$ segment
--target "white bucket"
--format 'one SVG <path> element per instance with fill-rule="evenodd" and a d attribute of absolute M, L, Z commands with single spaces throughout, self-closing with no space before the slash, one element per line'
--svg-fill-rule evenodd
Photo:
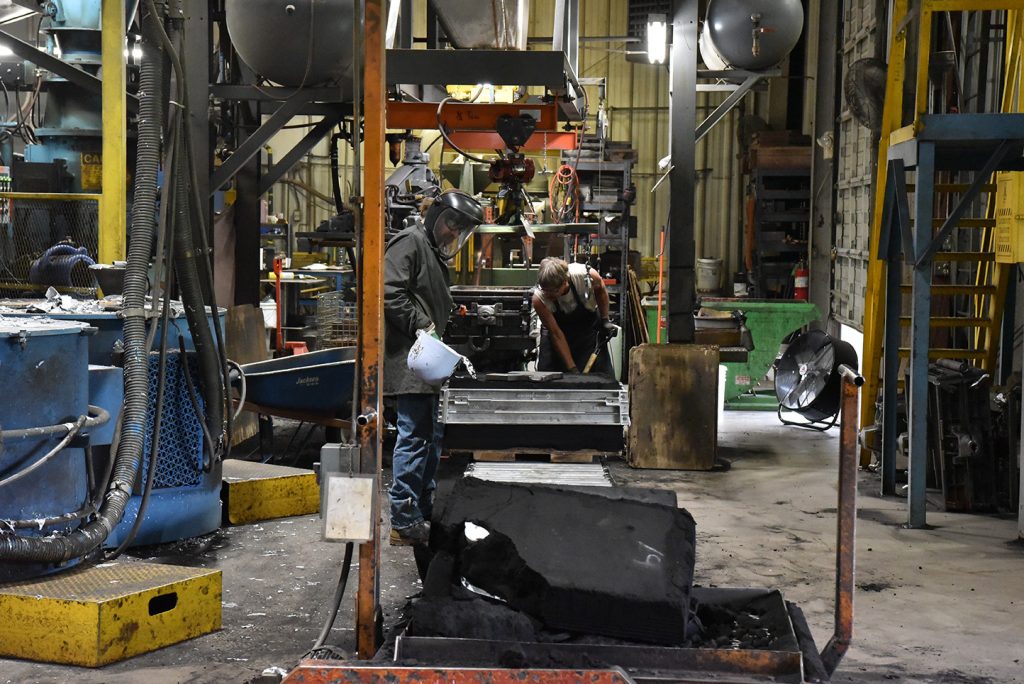
<path fill-rule="evenodd" d="M 718 292 L 721 287 L 721 278 L 723 263 L 722 259 L 714 258 L 698 258 L 696 265 L 696 290 L 699 292 Z"/>
<path fill-rule="evenodd" d="M 439 340 L 429 334 L 420 331 L 416 341 L 410 350 L 407 359 L 407 365 L 419 379 L 431 385 L 439 386 L 449 379 L 463 358 L 460 354 Z"/>

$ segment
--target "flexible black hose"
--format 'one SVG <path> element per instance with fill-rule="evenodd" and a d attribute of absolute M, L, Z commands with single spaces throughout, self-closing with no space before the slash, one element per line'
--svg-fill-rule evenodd
<path fill-rule="evenodd" d="M 203 203 L 209 201 L 199 193 L 198 169 L 192 155 L 193 143 L 190 126 L 186 123 L 183 127 L 185 157 L 190 180 L 187 184 L 191 192 L 191 206 L 195 230 L 201 250 L 199 265 L 209 296 L 213 319 L 213 332 L 216 340 L 221 378 L 217 393 L 212 392 L 213 387 L 208 389 L 207 403 L 212 404 L 211 397 L 219 397 L 221 416 L 226 409 L 226 437 L 222 453 L 224 458 L 229 457 L 233 438 L 233 415 L 230 410 L 229 381 L 229 369 L 225 342 L 221 328 L 212 265 L 210 261 L 211 250 L 209 244 L 206 214 L 203 210 Z M 188 83 L 186 71 L 170 36 L 161 26 L 160 38 L 169 55 L 179 84 Z M 179 86 L 179 96 L 186 118 L 191 110 L 187 88 Z M 225 425 L 221 425 L 212 433 L 219 436 L 225 433 Z M 182 20 L 178 19 L 172 24 L 177 28 Z M 151 6 L 155 0 L 146 0 Z"/>
<path fill-rule="evenodd" d="M 121 432 L 112 476 L 106 497 L 96 518 L 66 536 L 26 537 L 15 535 L 0 535 L 0 561 L 56 563 L 82 557 L 94 551 L 120 522 L 132 493 L 142 462 L 149 396 L 148 351 L 146 347 L 145 299 L 148 287 L 148 270 L 152 252 L 155 225 L 157 176 L 159 170 L 163 104 L 159 95 L 164 56 L 157 33 L 161 29 L 159 15 L 145 10 L 142 16 L 144 58 L 139 79 L 138 147 L 131 221 L 121 315 L 124 321 L 124 402 Z"/>
<path fill-rule="evenodd" d="M 178 341 L 181 367 L 194 415 L 200 425 L 204 438 L 204 447 L 206 455 L 203 460 L 202 471 L 210 472 L 214 459 L 214 451 L 215 443 L 204 420 L 203 412 L 198 400 L 198 394 L 193 384 L 183 335 L 179 335 Z"/>
<path fill-rule="evenodd" d="M 51 460 L 66 447 L 82 428 L 86 420 L 86 416 L 80 416 L 72 425 L 65 436 L 47 453 L 27 467 L 9 476 L 0 479 L 0 488 L 13 483 L 27 476 L 40 468 Z"/>
<path fill-rule="evenodd" d="M 340 576 L 333 598 L 331 611 L 313 647 L 313 650 L 323 647 L 331 631 L 336 620 L 345 591 L 352 563 L 354 544 L 351 542 L 346 543 L 345 553 Z"/>
<path fill-rule="evenodd" d="M 167 345 L 170 323 L 170 294 L 174 288 L 174 256 L 173 243 L 174 231 L 182 228 L 175 225 L 172 208 L 175 204 L 177 164 L 177 123 L 181 117 L 172 114 L 170 136 L 167 140 L 164 167 L 166 171 L 162 190 L 157 247 L 157 261 L 162 264 L 164 277 L 162 305 L 159 323 L 154 319 L 151 323 L 150 334 L 147 338 L 146 350 L 151 349 L 155 330 L 160 331 L 160 342 L 158 364 L 158 373 L 151 442 L 144 485 L 136 515 L 131 527 L 116 549 L 107 555 L 104 560 L 108 562 L 117 558 L 133 543 L 144 520 L 146 511 L 151 497 L 158 465 L 160 439 L 166 383 Z"/>
<path fill-rule="evenodd" d="M 478 163 L 491 164 L 488 160 L 472 155 L 458 147 L 450 138 L 442 119 L 442 114 L 444 106 L 449 102 L 456 98 L 446 97 L 439 104 L 436 113 L 437 128 L 444 140 L 453 150 L 467 159 Z"/>
<path fill-rule="evenodd" d="M 207 319 L 198 261 L 191 227 L 189 223 L 190 216 L 186 174 L 182 171 L 177 174 L 173 210 L 175 228 L 173 236 L 174 250 L 174 268 L 189 327 L 192 332 L 195 349 L 199 359 L 201 383 L 207 397 L 206 422 L 209 433 L 218 437 L 223 434 L 224 407 L 221 369 L 214 338 Z M 176 156 L 181 164 L 185 156 L 179 145 Z"/>
<path fill-rule="evenodd" d="M 135 539 L 144 519 L 155 481 L 159 454 L 160 436 L 166 385 L 167 342 L 169 322 L 170 300 L 169 292 L 173 286 L 173 263 L 168 263 L 168 277 L 167 290 L 163 299 L 163 307 L 161 316 L 160 345 L 158 365 L 158 376 L 152 433 L 145 483 L 137 512 L 131 528 L 114 551 L 104 559 L 109 562 L 117 558 Z"/>
<path fill-rule="evenodd" d="M 7 443 L 15 439 L 36 438 L 51 434 L 66 433 L 73 428 L 74 422 L 69 422 L 47 426 L 28 428 L 22 428 L 6 430 L 0 430 L 0 441 Z M 87 429 L 104 424 L 110 419 L 110 414 L 102 407 L 90 405 L 88 414 L 82 427 Z"/>
<path fill-rule="evenodd" d="M 332 186 L 332 190 L 336 213 L 340 216 L 344 210 L 344 204 L 342 196 L 340 177 L 339 150 L 339 143 L 342 138 L 340 134 L 336 133 L 332 135 L 330 142 L 330 163 Z"/>

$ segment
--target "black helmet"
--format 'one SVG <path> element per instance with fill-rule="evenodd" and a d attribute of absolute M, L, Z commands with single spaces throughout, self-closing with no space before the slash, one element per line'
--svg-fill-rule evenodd
<path fill-rule="evenodd" d="M 443 259 L 450 260 L 457 254 L 472 233 L 483 221 L 483 210 L 479 202 L 469 195 L 461 191 L 448 191 L 437 197 L 427 211 L 424 222 L 429 237 Z"/>
<path fill-rule="evenodd" d="M 433 206 L 438 206 L 447 207 L 453 209 L 464 216 L 467 222 L 476 224 L 477 225 L 482 224 L 484 220 L 483 209 L 480 203 L 474 198 L 465 192 L 458 190 L 450 190 L 439 195 L 435 200 Z"/>

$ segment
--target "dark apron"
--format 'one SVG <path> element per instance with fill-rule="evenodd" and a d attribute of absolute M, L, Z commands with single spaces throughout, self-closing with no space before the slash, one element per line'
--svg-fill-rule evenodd
<path fill-rule="evenodd" d="M 600 318 L 597 310 L 588 311 L 570 279 L 569 285 L 577 304 L 576 308 L 570 313 L 563 312 L 556 300 L 556 308 L 553 314 L 556 322 L 565 336 L 576 367 L 582 372 L 595 348 L 598 338 L 597 328 Z M 566 371 L 564 363 L 553 346 L 547 327 L 542 327 L 537 368 L 540 371 Z M 597 359 L 589 372 L 610 375 L 614 373 L 607 344 L 602 344 Z"/>

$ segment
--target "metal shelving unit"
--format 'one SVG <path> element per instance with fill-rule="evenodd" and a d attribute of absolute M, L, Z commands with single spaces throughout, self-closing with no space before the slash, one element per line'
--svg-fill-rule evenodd
<path fill-rule="evenodd" d="M 751 182 L 755 204 L 753 219 L 753 278 L 758 298 L 792 298 L 792 271 L 799 261 L 808 259 L 808 240 L 810 232 L 811 172 L 810 167 L 779 168 L 766 168 L 756 167 L 751 170 Z"/>

